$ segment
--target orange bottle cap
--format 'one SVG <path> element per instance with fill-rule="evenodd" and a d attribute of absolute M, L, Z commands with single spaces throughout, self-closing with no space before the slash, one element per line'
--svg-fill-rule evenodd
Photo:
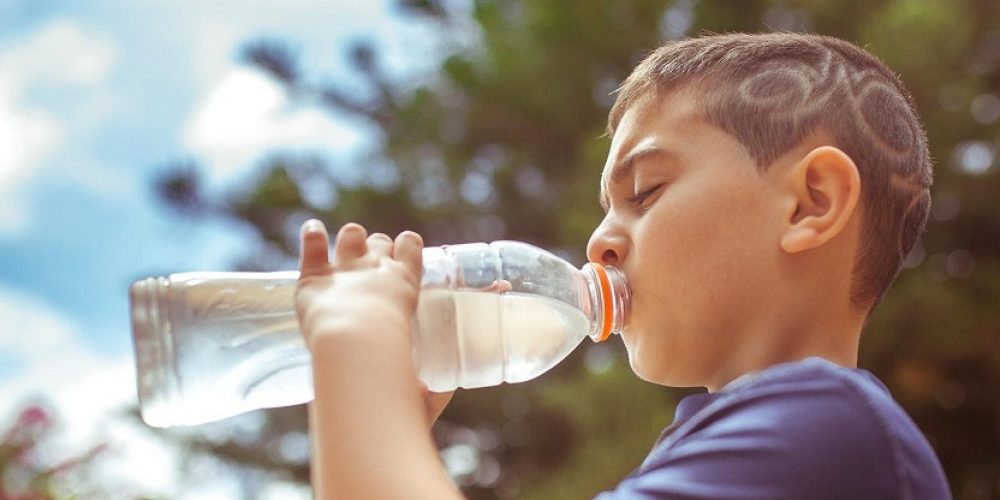
<path fill-rule="evenodd" d="M 613 305 L 610 281 L 607 272 L 603 266 L 597 263 L 590 263 L 597 275 L 600 283 L 601 293 L 604 307 L 602 308 L 603 320 L 602 328 L 596 342 L 602 342 L 609 338 L 612 328 Z"/>

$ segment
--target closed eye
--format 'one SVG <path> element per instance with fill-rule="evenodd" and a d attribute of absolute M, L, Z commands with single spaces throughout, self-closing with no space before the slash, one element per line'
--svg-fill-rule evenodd
<path fill-rule="evenodd" d="M 636 206 L 641 208 L 645 201 L 663 187 L 663 184 L 657 184 L 643 191 L 638 193 L 631 197 L 627 199 L 630 205 Z"/>

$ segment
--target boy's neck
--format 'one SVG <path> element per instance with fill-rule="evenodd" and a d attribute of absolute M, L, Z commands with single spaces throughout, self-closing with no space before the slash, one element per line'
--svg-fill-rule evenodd
<path fill-rule="evenodd" d="M 718 373 L 706 386 L 710 392 L 715 392 L 740 376 L 761 371 L 775 365 L 797 361 L 812 357 L 822 358 L 840 366 L 852 368 L 857 366 L 859 340 L 864 321 L 862 317 L 855 314 L 830 314 L 834 311 L 827 310 L 826 314 L 820 313 L 813 317 L 784 324 L 771 324 L 767 322 L 754 326 L 748 325 L 741 337 L 749 340 L 732 357 L 725 370 Z"/>
<path fill-rule="evenodd" d="M 853 256 L 859 229 L 856 218 L 840 236 L 813 250 L 785 256 L 782 273 L 770 284 L 768 292 L 760 296 L 754 310 L 766 313 L 747 315 L 739 325 L 733 325 L 738 331 L 730 337 L 736 343 L 727 362 L 723 363 L 725 372 L 717 375 L 708 387 L 713 392 L 741 375 L 760 371 L 779 364 L 797 361 L 818 356 L 842 367 L 857 367 L 859 340 L 866 316 L 850 299 L 853 284 L 854 260 L 843 256 Z"/>

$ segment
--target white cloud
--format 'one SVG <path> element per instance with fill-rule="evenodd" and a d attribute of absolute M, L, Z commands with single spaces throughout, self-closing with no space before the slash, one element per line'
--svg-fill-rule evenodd
<path fill-rule="evenodd" d="M 9 413 L 30 398 L 40 396 L 54 403 L 64 401 L 72 403 L 81 396 L 77 389 L 80 384 L 88 384 L 93 376 L 101 376 L 112 369 L 119 373 L 126 367 L 122 360 L 107 359 L 80 342 L 81 333 L 69 318 L 40 298 L 0 285 L 0 316 L 3 320 L 3 329 L 0 333 L 0 352 L 16 361 L 14 374 L 7 373 L 6 379 L 0 379 L 0 412 Z M 106 408 L 114 399 L 119 401 L 134 399 L 134 381 L 116 376 L 116 380 L 90 396 L 92 403 L 74 408 L 74 414 L 87 414 L 94 408 Z"/>
<path fill-rule="evenodd" d="M 25 228 L 28 222 L 28 209 L 23 187 L 39 169 L 47 155 L 60 143 L 62 133 L 59 123 L 46 113 L 37 110 L 20 108 L 15 104 L 15 97 L 0 82 L 0 212 L 0 234 L 18 233 Z M 0 81 L 4 76 L 0 72 Z"/>
<path fill-rule="evenodd" d="M 109 358 L 80 342 L 82 335 L 71 319 L 44 300 L 18 290 L 0 285 L 0 316 L 3 320 L 3 329 L 0 333 L 0 352 L 14 361 L 14 368 L 5 370 L 0 382 L 0 415 L 10 415 L 29 401 L 39 399 L 55 407 L 58 414 L 64 417 L 72 416 L 64 441 L 70 448 L 89 442 L 94 431 L 110 411 L 132 404 L 136 398 L 135 384 L 131 359 Z"/>
<path fill-rule="evenodd" d="M 281 87 L 275 82 L 257 71 L 245 68 L 233 68 L 209 90 L 196 106 L 183 128 L 182 141 L 189 151 L 204 160 L 215 181 L 230 180 L 244 172 L 266 153 L 279 149 L 303 149 L 329 152 L 341 151 L 358 143 L 363 136 L 360 132 L 333 120 L 317 109 L 297 108 L 292 105 Z"/>
<path fill-rule="evenodd" d="M 9 45 L 0 55 L 0 73 L 18 94 L 31 85 L 40 83 L 86 87 L 93 87 L 104 83 L 116 58 L 116 47 L 109 39 L 86 31 L 70 20 L 54 20 L 44 24 L 34 35 Z"/>
<path fill-rule="evenodd" d="M 27 102 L 28 91 L 43 86 L 93 89 L 104 83 L 116 57 L 115 46 L 105 38 L 84 32 L 78 25 L 66 20 L 56 20 L 46 24 L 30 37 L 16 41 L 0 48 L 0 152 L 0 220 L 0 235 L 17 235 L 26 228 L 31 219 L 25 187 L 34 179 L 47 159 L 62 145 L 66 132 L 65 113 L 55 113 Z"/>

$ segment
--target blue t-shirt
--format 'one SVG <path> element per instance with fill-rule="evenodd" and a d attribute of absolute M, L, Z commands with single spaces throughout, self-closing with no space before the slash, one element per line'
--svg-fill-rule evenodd
<path fill-rule="evenodd" d="M 949 489 L 941 466 L 927 440 L 876 377 L 863 370 L 843 368 L 817 357 L 802 361 L 775 366 L 760 372 L 739 378 L 716 393 L 691 395 L 679 401 L 674 422 L 668 427 L 640 467 L 613 490 L 598 495 L 598 500 L 671 498 L 692 499 L 950 499 Z"/>

